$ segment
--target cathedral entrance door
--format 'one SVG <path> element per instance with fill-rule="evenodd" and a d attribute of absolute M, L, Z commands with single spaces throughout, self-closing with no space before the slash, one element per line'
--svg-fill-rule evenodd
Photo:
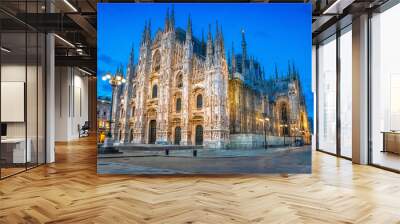
<path fill-rule="evenodd" d="M 197 125 L 196 127 L 195 136 L 195 144 L 198 145 L 202 145 L 203 143 L 203 127 L 201 125 Z"/>
<path fill-rule="evenodd" d="M 149 130 L 148 135 L 149 133 L 149 139 L 148 144 L 155 144 L 156 140 L 156 122 L 155 120 L 151 120 L 149 124 Z"/>
<path fill-rule="evenodd" d="M 181 129 L 180 127 L 176 127 L 175 130 L 175 137 L 174 144 L 179 145 L 181 140 Z"/>

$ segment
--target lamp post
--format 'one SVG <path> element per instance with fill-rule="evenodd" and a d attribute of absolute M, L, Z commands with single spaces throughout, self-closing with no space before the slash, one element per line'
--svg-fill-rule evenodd
<path fill-rule="evenodd" d="M 118 149 L 114 148 L 114 141 L 112 137 L 112 122 L 113 124 L 112 118 L 114 99 L 114 92 L 117 86 L 120 86 L 121 84 L 126 82 L 121 72 L 117 72 L 116 74 L 112 75 L 112 74 L 108 72 L 102 78 L 103 81 L 108 81 L 108 82 L 112 88 L 111 106 L 110 110 L 109 125 L 109 131 L 102 147 L 101 146 L 99 152 L 102 153 L 119 153 Z"/>
<path fill-rule="evenodd" d="M 112 129 L 111 127 L 113 122 L 112 119 L 113 108 L 114 100 L 114 92 L 117 86 L 120 86 L 121 84 L 126 82 L 127 81 L 123 78 L 122 74 L 117 73 L 113 75 L 108 72 L 102 78 L 103 81 L 108 81 L 112 89 L 111 106 L 109 121 L 110 125 L 109 126 L 109 132 L 107 136 L 108 138 L 112 138 Z"/>

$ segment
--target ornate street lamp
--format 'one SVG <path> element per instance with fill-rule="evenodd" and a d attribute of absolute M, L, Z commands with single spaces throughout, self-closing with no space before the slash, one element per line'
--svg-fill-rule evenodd
<path fill-rule="evenodd" d="M 109 118 L 109 131 L 102 147 L 100 147 L 99 153 L 119 153 L 119 150 L 114 147 L 114 141 L 112 138 L 112 122 L 113 124 L 112 117 L 113 110 L 114 96 L 114 91 L 117 89 L 115 88 L 126 82 L 126 81 L 119 69 L 116 74 L 113 75 L 109 72 L 105 74 L 102 78 L 103 81 L 108 81 L 108 82 L 112 88 L 111 108 Z"/>
<path fill-rule="evenodd" d="M 112 133 L 111 124 L 113 123 L 112 118 L 114 98 L 114 92 L 116 88 L 117 87 L 126 82 L 126 81 L 122 75 L 122 74 L 117 73 L 113 75 L 111 73 L 107 72 L 102 78 L 103 81 L 108 81 L 108 82 L 112 88 L 111 107 L 109 121 L 110 123 L 109 128 L 109 132 L 107 136 L 108 138 L 112 138 Z"/>

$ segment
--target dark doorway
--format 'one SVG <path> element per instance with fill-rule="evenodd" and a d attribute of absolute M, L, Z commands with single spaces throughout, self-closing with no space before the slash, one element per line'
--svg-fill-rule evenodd
<path fill-rule="evenodd" d="M 149 124 L 149 142 L 147 143 L 151 144 L 155 144 L 156 140 L 156 120 L 151 120 Z"/>
<path fill-rule="evenodd" d="M 195 144 L 198 145 L 202 145 L 203 143 L 203 127 L 201 125 L 197 125 L 196 127 L 195 140 Z"/>
<path fill-rule="evenodd" d="M 133 129 L 130 130 L 130 135 L 129 142 L 131 143 L 133 140 Z"/>
<path fill-rule="evenodd" d="M 176 127 L 175 130 L 175 137 L 174 144 L 179 145 L 181 140 L 181 129 L 180 127 Z"/>

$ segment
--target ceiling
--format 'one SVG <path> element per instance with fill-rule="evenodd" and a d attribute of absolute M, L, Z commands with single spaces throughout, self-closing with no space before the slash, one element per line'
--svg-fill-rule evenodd
<path fill-rule="evenodd" d="M 7 56 L 8 60 L 22 58 L 17 56 L 27 54 L 28 59 L 35 53 L 37 44 L 31 43 L 36 41 L 31 40 L 37 33 L 48 32 L 55 33 L 55 60 L 56 66 L 77 66 L 85 70 L 94 75 L 96 74 L 97 60 L 97 0 L 46 0 L 28 0 L 0 0 L 0 18 L 2 33 L 2 45 L 13 50 Z M 27 38 L 28 43 L 27 48 L 27 52 L 25 52 L 25 33 L 26 29 L 28 33 Z M 35 35 L 29 35 L 30 32 L 35 33 Z"/>
<path fill-rule="evenodd" d="M 0 16 L 3 43 L 8 42 L 10 48 L 14 48 L 14 54 L 18 56 L 18 52 L 23 54 L 25 41 L 23 35 L 26 29 L 33 32 L 53 32 L 57 35 L 55 39 L 56 66 L 77 66 L 90 72 L 95 75 L 97 64 L 97 2 L 140 2 L 132 0 L 99 0 L 0 0 Z M 268 2 L 272 3 L 291 2 L 311 2 L 313 9 L 312 25 L 313 41 L 315 43 L 336 31 L 338 24 L 345 26 L 347 21 L 351 24 L 351 17 L 361 12 L 375 8 L 388 0 L 269 0 L 265 1 L 259 0 L 253 0 L 250 2 Z M 29 43 L 27 50 L 29 54 L 35 46 L 34 43 Z M 235 2 L 249 2 L 241 0 L 234 1 Z M 169 1 L 155 1 L 158 2 L 171 2 Z M 154 2 L 146 0 L 141 2 Z"/>

